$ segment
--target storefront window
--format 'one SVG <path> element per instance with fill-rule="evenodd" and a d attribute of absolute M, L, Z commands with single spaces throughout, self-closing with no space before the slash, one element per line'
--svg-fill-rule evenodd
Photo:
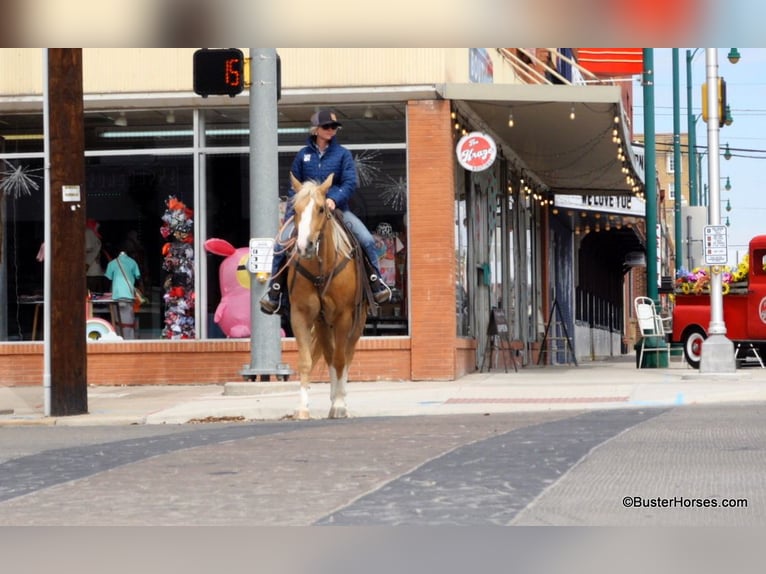
<path fill-rule="evenodd" d="M 137 339 L 169 338 L 170 332 L 189 334 L 194 321 L 193 306 L 188 303 L 194 288 L 193 277 L 195 254 L 184 224 L 174 212 L 184 208 L 194 211 L 194 187 L 192 156 L 142 156 L 124 157 L 88 157 L 86 163 L 87 217 L 98 222 L 103 246 L 101 265 L 105 268 L 110 260 L 125 250 L 139 264 L 145 293 L 150 301 L 138 311 Z M 105 280 L 103 284 L 104 291 L 111 292 L 111 285 Z M 162 229 L 172 227 L 171 233 L 165 236 Z"/>
<path fill-rule="evenodd" d="M 190 148 L 193 144 L 193 111 L 188 109 L 175 110 L 171 109 L 112 111 L 89 112 L 85 114 L 85 138 L 87 151 L 110 150 L 147 150 L 177 148 Z"/>
<path fill-rule="evenodd" d="M 465 198 L 460 194 L 455 201 L 455 234 L 456 256 L 456 312 L 457 336 L 470 336 L 470 330 L 467 268 L 468 270 L 468 232 L 466 206 Z"/>
<path fill-rule="evenodd" d="M 202 163 L 195 162 L 193 153 L 195 109 L 149 109 L 85 113 L 87 218 L 97 221 L 103 247 L 102 266 L 130 244 L 141 271 L 149 302 L 139 310 L 137 339 L 224 337 L 211 318 L 220 300 L 218 272 L 220 258 L 194 252 L 194 246 L 211 237 L 224 238 L 238 248 L 248 245 L 250 233 L 249 210 L 249 109 L 244 107 L 199 110 L 199 120 L 205 134 L 200 142 Z M 343 106 L 334 108 L 344 124 L 340 142 L 350 149 L 356 161 L 360 185 L 350 207 L 374 234 L 378 245 L 382 274 L 393 290 L 393 301 L 384 305 L 380 317 L 369 321 L 364 335 L 404 335 L 408 334 L 407 275 L 407 212 L 408 198 L 405 105 L 392 103 L 378 106 Z M 44 235 L 44 196 L 42 139 L 21 138 L 1 142 L 0 163 L 9 169 L 22 165 L 35 177 L 40 188 L 14 198 L 0 196 L 3 209 L 0 267 L 0 340 L 31 340 L 33 307 L 19 303 L 39 299 L 43 292 L 43 269 L 36 257 Z M 296 152 L 305 143 L 310 116 L 316 105 L 279 109 L 279 196 L 287 196 L 289 167 Z M 42 114 L 0 116 L 20 133 L 42 133 Z M 193 221 L 192 229 L 167 229 L 175 208 Z M 195 309 L 191 299 L 184 304 L 179 286 L 187 296 L 205 302 L 204 310 Z M 111 288 L 106 279 L 101 281 L 104 294 Z M 198 184 L 197 168 L 206 178 Z M 203 228 L 205 237 L 194 237 Z M 197 206 L 195 189 L 201 192 Z"/>
<path fill-rule="evenodd" d="M 364 118 L 364 110 L 335 108 L 344 126 L 338 137 L 340 142 L 350 150 L 356 162 L 359 185 L 350 208 L 366 225 L 376 240 L 382 276 L 392 289 L 394 299 L 382 307 L 379 318 L 369 317 L 364 334 L 368 336 L 408 334 L 407 283 L 407 180 L 404 118 L 395 105 L 379 109 L 372 108 L 374 118 Z M 209 146 L 206 158 L 206 236 L 226 239 L 234 248 L 247 247 L 250 235 L 250 186 L 247 148 L 237 148 L 237 153 L 227 153 L 218 147 L 235 147 L 238 143 L 233 133 L 237 129 L 247 130 L 248 116 L 246 110 L 226 110 L 226 119 L 239 118 L 240 124 L 232 123 L 226 128 L 230 133 L 228 139 L 206 137 Z M 280 214 L 284 214 L 289 190 L 289 172 L 296 153 L 306 143 L 310 117 L 315 107 L 280 109 L 278 167 Z M 213 338 L 226 336 L 212 318 L 222 298 L 218 272 L 222 257 L 208 254 L 206 278 L 207 288 L 206 308 L 208 336 Z M 219 111 L 208 110 L 205 117 L 206 133 L 210 133 L 212 124 L 219 121 Z M 282 327 L 287 335 L 291 335 L 289 322 L 283 319 Z M 377 143 L 363 144 L 357 142 L 367 140 Z M 384 119 L 389 116 L 397 117 L 395 121 Z"/>
<path fill-rule="evenodd" d="M 0 160 L 1 179 L 4 186 L 0 194 L 0 330 L 0 340 L 18 341 L 32 338 L 33 319 L 38 302 L 43 299 L 43 268 L 41 248 L 44 238 L 44 183 L 43 160 L 35 157 L 22 159 Z M 11 184 L 7 179 L 12 172 L 22 173 L 27 181 L 25 186 L 20 180 L 18 185 Z M 42 325 L 39 321 L 35 334 L 37 339 L 42 339 Z"/>

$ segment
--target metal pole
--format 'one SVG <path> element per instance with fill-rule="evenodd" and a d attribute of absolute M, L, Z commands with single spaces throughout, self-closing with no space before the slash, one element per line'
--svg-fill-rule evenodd
<path fill-rule="evenodd" d="M 694 117 L 692 99 L 692 71 L 691 64 L 694 53 L 687 49 L 686 54 L 686 66 L 687 100 L 688 142 L 688 152 L 689 174 L 690 206 L 695 206 L 699 205 L 697 176 L 696 131 L 696 122 Z"/>
<path fill-rule="evenodd" d="M 675 191 L 674 202 L 675 272 L 682 266 L 683 256 L 683 248 L 682 219 L 681 208 L 683 195 L 682 186 L 680 136 L 680 81 L 679 77 L 680 73 L 679 52 L 678 48 L 672 48 L 673 64 L 673 115 L 674 161 L 675 171 L 674 186 Z"/>
<path fill-rule="evenodd" d="M 715 265 L 710 268 L 710 297 L 711 319 L 708 331 L 709 336 L 702 345 L 700 373 L 733 373 L 737 370 L 734 356 L 733 343 L 725 336 L 726 328 L 723 316 L 722 267 Z M 706 61 L 708 136 L 708 181 L 709 199 L 708 206 L 709 226 L 720 226 L 719 154 L 719 137 L 718 72 L 717 48 L 706 48 Z"/>
<path fill-rule="evenodd" d="M 43 378 L 44 412 L 45 416 L 51 416 L 51 376 L 52 366 L 50 329 L 52 284 L 51 277 L 51 257 L 52 253 L 51 244 L 51 198 L 49 193 L 51 179 L 50 166 L 50 132 L 49 109 L 49 90 L 48 86 L 49 76 L 49 51 L 46 47 L 43 51 L 43 119 L 44 141 L 44 248 L 43 275 L 44 279 L 43 290 L 43 329 L 42 333 L 44 362 L 43 367 Z"/>
<path fill-rule="evenodd" d="M 279 187 L 278 174 L 277 65 L 276 48 L 250 48 L 251 83 L 249 116 L 250 146 L 249 170 L 250 174 L 250 204 L 249 209 L 251 238 L 274 238 L 278 232 L 279 220 L 278 191 Z M 251 272 L 250 365 L 244 365 L 241 374 L 251 381 L 260 376 L 262 380 L 268 380 L 271 375 L 290 375 L 289 367 L 281 363 L 280 315 L 268 316 L 260 312 L 259 301 L 266 291 L 266 284 L 259 282 Z"/>
<path fill-rule="evenodd" d="M 656 236 L 657 216 L 656 161 L 656 144 L 654 115 L 655 111 L 654 92 L 653 48 L 643 48 L 644 69 L 643 78 L 645 154 L 646 172 L 645 176 L 646 202 L 646 238 L 647 264 L 646 268 L 647 296 L 658 302 L 658 279 L 657 258 L 658 248 Z"/>

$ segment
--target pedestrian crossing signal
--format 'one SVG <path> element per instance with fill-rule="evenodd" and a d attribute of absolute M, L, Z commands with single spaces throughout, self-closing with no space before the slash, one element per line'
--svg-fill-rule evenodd
<path fill-rule="evenodd" d="M 211 95 L 228 95 L 232 97 L 242 92 L 245 86 L 244 68 L 245 60 L 243 52 L 238 49 L 202 49 L 195 51 L 193 61 L 193 78 L 194 92 L 204 97 Z"/>
<path fill-rule="evenodd" d="M 718 113 L 719 127 L 724 127 L 726 119 L 726 106 L 727 102 L 726 91 L 726 81 L 721 77 L 717 77 L 718 97 L 717 105 Z M 705 82 L 702 86 L 702 115 L 703 121 L 707 123 L 709 118 L 708 97 L 707 83 Z"/>

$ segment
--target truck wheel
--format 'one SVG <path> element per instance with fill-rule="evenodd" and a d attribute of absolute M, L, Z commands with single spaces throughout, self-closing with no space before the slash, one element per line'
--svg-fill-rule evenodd
<path fill-rule="evenodd" d="M 685 359 L 690 366 L 699 370 L 701 359 L 702 344 L 707 337 L 701 327 L 692 327 L 685 332 L 683 339 L 683 347 Z"/>

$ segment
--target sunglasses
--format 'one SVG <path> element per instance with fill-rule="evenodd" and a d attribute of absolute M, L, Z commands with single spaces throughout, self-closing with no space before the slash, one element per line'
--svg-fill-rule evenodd
<path fill-rule="evenodd" d="M 322 129 L 329 130 L 335 130 L 339 129 L 340 126 L 337 124 L 324 124 L 320 126 Z"/>

